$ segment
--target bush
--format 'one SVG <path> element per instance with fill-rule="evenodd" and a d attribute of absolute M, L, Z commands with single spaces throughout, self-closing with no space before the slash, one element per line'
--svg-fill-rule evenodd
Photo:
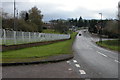
<path fill-rule="evenodd" d="M 17 30 L 27 31 L 31 32 L 35 32 L 38 31 L 37 25 L 34 24 L 29 22 L 25 22 L 25 21 L 21 19 L 22 20 L 18 20 Z"/>
<path fill-rule="evenodd" d="M 103 30 L 103 34 L 108 35 L 109 38 L 118 38 L 120 35 L 118 24 L 118 22 L 116 21 L 108 21 L 104 29 Z"/>

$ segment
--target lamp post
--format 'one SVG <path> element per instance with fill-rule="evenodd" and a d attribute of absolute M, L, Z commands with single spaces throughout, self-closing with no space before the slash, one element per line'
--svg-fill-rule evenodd
<path fill-rule="evenodd" d="M 99 32 L 100 37 L 99 42 L 103 43 L 102 42 L 102 13 L 98 13 L 101 15 L 101 20 Z"/>

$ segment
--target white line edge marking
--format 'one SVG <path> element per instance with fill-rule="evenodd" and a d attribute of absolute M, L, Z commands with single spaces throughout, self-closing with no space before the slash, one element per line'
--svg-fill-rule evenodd
<path fill-rule="evenodd" d="M 98 53 L 105 57 L 109 57 L 108 56 L 98 51 L 96 52 Z"/>
<path fill-rule="evenodd" d="M 80 65 L 79 64 L 75 64 L 76 67 L 80 67 Z"/>
<path fill-rule="evenodd" d="M 87 73 L 83 70 L 79 70 L 80 74 L 85 74 Z"/>
<path fill-rule="evenodd" d="M 118 60 L 114 60 L 115 62 L 120 63 Z"/>
<path fill-rule="evenodd" d="M 77 61 L 75 60 L 72 61 L 75 63 L 77 63 Z"/>

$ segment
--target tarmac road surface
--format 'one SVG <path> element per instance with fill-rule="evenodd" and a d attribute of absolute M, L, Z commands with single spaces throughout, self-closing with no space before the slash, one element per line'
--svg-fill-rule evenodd
<path fill-rule="evenodd" d="M 67 61 L 63 61 L 63 62 L 52 63 L 42 64 L 29 65 L 13 66 L 6 66 L 1 69 L 3 69 L 2 72 L 3 72 L 2 75 L 3 78 L 79 78 L 79 75 L 72 69 L 70 65 L 65 62 Z"/>
<path fill-rule="evenodd" d="M 95 44 L 95 41 L 97 41 L 100 39 L 97 37 L 91 37 L 91 35 L 86 31 L 86 32 L 83 30 L 82 29 L 79 33 L 81 34 L 81 36 L 77 35 L 75 42 L 73 46 L 74 51 L 75 55 L 74 59 L 69 61 L 69 62 L 74 69 L 79 74 L 81 78 L 118 78 L 118 66 L 120 63 L 120 61 L 118 59 L 118 54 L 119 56 L 118 52 L 111 51 L 106 49 L 104 49 L 100 47 Z M 77 67 L 79 68 L 76 68 Z"/>

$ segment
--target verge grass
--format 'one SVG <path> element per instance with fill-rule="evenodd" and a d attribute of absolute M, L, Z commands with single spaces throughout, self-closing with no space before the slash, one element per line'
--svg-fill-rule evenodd
<path fill-rule="evenodd" d="M 72 35 L 71 33 L 71 39 L 69 40 L 64 41 L 51 44 L 39 46 L 36 47 L 26 48 L 18 50 L 3 52 L 2 53 L 2 61 L 3 63 L 18 62 L 24 62 L 29 61 L 29 62 L 33 61 L 37 61 L 41 59 L 46 58 L 50 56 L 54 56 L 62 54 L 72 54 L 72 44 L 77 33 L 73 33 Z"/>
<path fill-rule="evenodd" d="M 98 42 L 95 43 L 101 46 L 112 50 L 119 51 L 120 53 L 120 40 L 105 40 L 107 41 L 102 41 L 102 43 Z"/>

